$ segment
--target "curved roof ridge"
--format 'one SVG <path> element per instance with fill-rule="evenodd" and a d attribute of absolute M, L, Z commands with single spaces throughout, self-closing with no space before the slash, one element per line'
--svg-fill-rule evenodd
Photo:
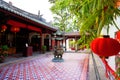
<path fill-rule="evenodd" d="M 23 17 L 31 20 L 46 26 L 49 26 L 51 28 L 56 29 L 56 28 L 47 23 L 44 18 L 41 17 L 40 19 L 39 16 L 34 14 L 21 9 L 14 6 L 2 0 L 0 0 L 0 8 L 2 8 L 16 14 Z"/>

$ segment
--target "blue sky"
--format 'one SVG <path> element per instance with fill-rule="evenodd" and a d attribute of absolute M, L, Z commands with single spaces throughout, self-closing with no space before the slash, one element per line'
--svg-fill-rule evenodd
<path fill-rule="evenodd" d="M 43 15 L 43 19 L 44 17 L 48 23 L 49 21 L 53 20 L 51 11 L 49 9 L 51 5 L 48 1 L 49 0 L 5 0 L 3 1 L 10 2 L 8 1 L 12 2 L 13 5 L 19 8 L 32 13 L 37 14 L 38 14 L 39 9 L 41 11 L 39 12 Z"/>

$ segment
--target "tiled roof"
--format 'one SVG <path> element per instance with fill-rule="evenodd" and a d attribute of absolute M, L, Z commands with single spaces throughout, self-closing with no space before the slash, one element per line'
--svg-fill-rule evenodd
<path fill-rule="evenodd" d="M 66 34 L 65 32 L 65 37 L 69 38 L 73 38 L 78 37 L 79 38 L 81 36 L 79 32 L 67 32 Z"/>
<path fill-rule="evenodd" d="M 78 32 L 69 32 L 64 34 L 66 35 L 64 36 L 80 36 L 80 33 Z"/>
<path fill-rule="evenodd" d="M 33 14 L 18 8 L 2 0 L 0 0 L 0 8 L 4 9 L 8 11 L 18 15 L 31 20 L 38 23 L 49 27 L 55 29 L 55 28 L 50 25 L 46 22 L 45 23 L 45 19 L 42 18 L 37 15 Z"/>

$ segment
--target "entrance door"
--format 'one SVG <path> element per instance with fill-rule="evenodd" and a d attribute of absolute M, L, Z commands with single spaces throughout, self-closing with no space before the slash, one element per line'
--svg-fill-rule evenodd
<path fill-rule="evenodd" d="M 37 36 L 39 35 L 36 35 L 32 37 L 31 40 L 31 44 L 33 47 L 33 51 L 39 51 L 40 49 L 41 44 L 40 39 L 41 41 L 40 37 Z"/>
<path fill-rule="evenodd" d="M 44 39 L 44 44 L 47 48 L 47 51 L 49 51 L 49 39 Z"/>

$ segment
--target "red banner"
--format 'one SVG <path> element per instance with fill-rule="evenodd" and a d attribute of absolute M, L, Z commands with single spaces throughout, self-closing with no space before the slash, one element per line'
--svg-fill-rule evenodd
<path fill-rule="evenodd" d="M 26 28 L 30 30 L 37 31 L 35 32 L 40 32 L 41 34 L 41 29 L 34 26 L 25 24 L 17 21 L 12 20 L 8 20 L 7 24 L 14 26 L 16 26 L 22 28 Z"/>

